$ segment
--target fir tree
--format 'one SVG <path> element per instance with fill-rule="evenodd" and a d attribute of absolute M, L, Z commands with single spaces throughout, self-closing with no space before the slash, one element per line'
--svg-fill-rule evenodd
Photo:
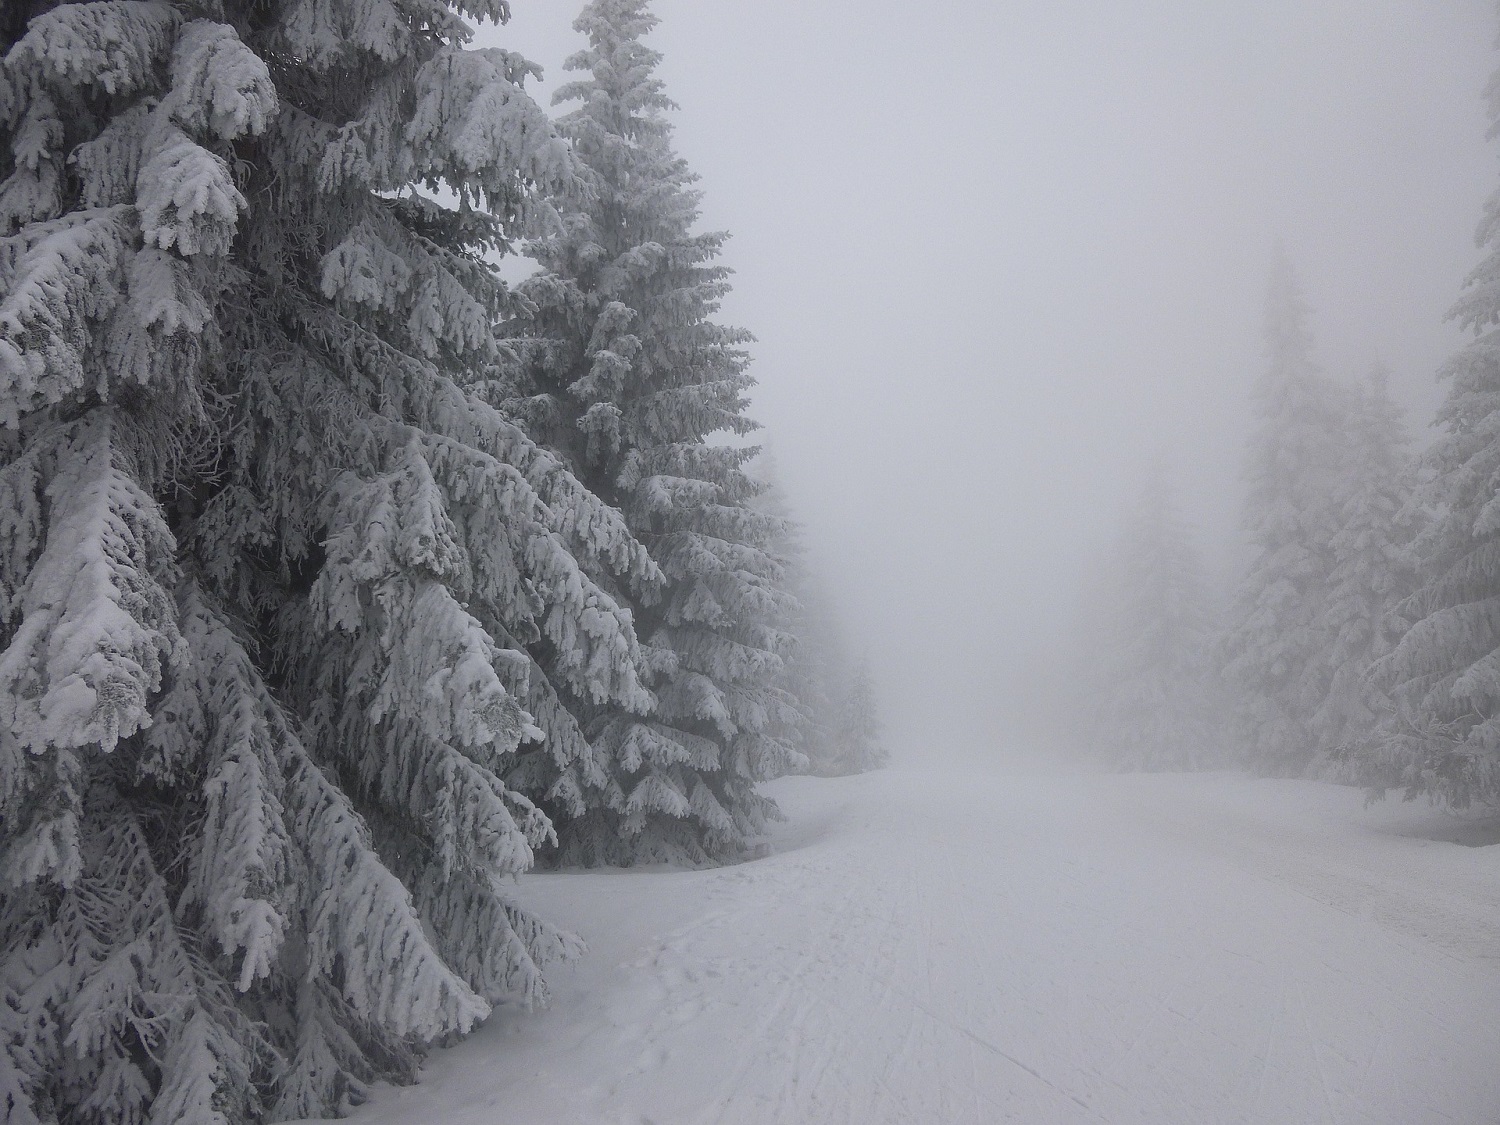
<path fill-rule="evenodd" d="M 796 645 L 783 657 L 783 670 L 775 683 L 796 703 L 797 720 L 787 725 L 783 736 L 806 756 L 808 772 L 828 777 L 869 767 L 858 765 L 864 759 L 857 753 L 852 759 L 843 754 L 840 732 L 849 720 L 843 698 L 860 676 L 848 654 L 830 597 L 810 564 L 801 526 L 794 518 L 772 455 L 764 451 L 748 469 L 761 490 L 753 502 L 756 508 L 782 520 L 783 531 L 774 548 L 784 564 L 784 586 L 794 599 L 784 626 L 796 639 Z M 873 690 L 868 697 L 873 712 Z"/>
<path fill-rule="evenodd" d="M 774 549 L 782 522 L 752 507 L 757 488 L 743 469 L 754 449 L 706 440 L 716 434 L 745 435 L 756 427 L 746 414 L 748 334 L 712 321 L 727 286 L 728 269 L 716 263 L 725 235 L 694 232 L 699 200 L 693 176 L 672 148 L 667 99 L 655 70 L 661 57 L 640 40 L 656 23 L 643 0 L 596 0 L 574 22 L 590 44 L 565 64 L 587 75 L 557 91 L 556 101 L 581 103 L 558 120 L 591 189 L 583 205 L 565 214 L 561 226 L 529 246 L 542 270 L 521 288 L 532 310 L 509 325 L 521 363 L 509 382 L 493 388 L 508 409 L 527 419 L 532 437 L 560 453 L 589 488 L 618 507 L 665 575 L 661 588 L 612 586 L 633 610 L 654 677 L 655 706 L 648 714 L 565 690 L 560 697 L 593 754 L 594 776 L 533 776 L 530 784 L 583 790 L 573 808 L 556 805 L 564 858 L 589 863 L 730 856 L 776 812 L 755 784 L 799 766 L 800 756 L 780 734 L 795 718 L 795 704 L 776 683 L 790 638 L 781 626 L 789 607 Z"/>
<path fill-rule="evenodd" d="M 625 711 L 650 708 L 630 611 L 611 589 L 656 582 L 659 572 L 619 516 L 475 391 L 504 357 L 492 330 L 509 301 L 486 259 L 573 178 L 567 149 L 522 87 L 531 65 L 504 50 L 467 50 L 468 17 L 504 19 L 504 0 L 230 0 L 207 7 L 163 0 L 104 0 L 43 10 L 7 51 L 0 74 L 0 424 L 0 1093 L 8 1121 L 210 1122 L 337 1113 L 374 1077 L 410 1077 L 423 1044 L 471 1028 L 499 998 L 539 999 L 542 966 L 577 943 L 514 906 L 501 885 L 554 836 L 546 815 L 505 779 L 523 742 L 542 740 L 549 716 L 525 710 L 544 674 L 525 646 L 546 647 L 548 685 Z"/>
<path fill-rule="evenodd" d="M 844 692 L 832 736 L 833 751 L 828 762 L 828 773 L 838 775 L 861 773 L 884 766 L 889 760 L 888 750 L 879 742 L 883 726 L 879 718 L 873 679 L 867 666 L 861 664 L 855 671 Z"/>
<path fill-rule="evenodd" d="M 1392 650 L 1405 625 L 1397 607 L 1416 589 L 1416 563 L 1411 548 L 1420 528 L 1421 510 L 1413 501 L 1412 465 L 1406 451 L 1408 441 L 1400 410 L 1389 397 L 1385 372 L 1378 368 L 1353 399 L 1345 430 L 1345 458 L 1339 487 L 1332 499 L 1339 527 L 1330 541 L 1331 565 L 1319 634 L 1326 637 L 1327 694 L 1313 716 L 1312 727 L 1319 752 L 1337 762 L 1336 774 L 1353 779 L 1360 775 L 1359 763 L 1380 731 L 1393 718 L 1394 704 L 1371 672 L 1374 664 Z"/>
<path fill-rule="evenodd" d="M 1150 474 L 1129 520 L 1119 548 L 1112 612 L 1108 623 L 1101 705 L 1096 721 L 1096 740 L 1110 763 L 1123 769 L 1164 770 L 1201 768 L 1219 760 L 1212 713 L 1220 697 L 1208 675 L 1210 631 L 1205 582 L 1190 528 L 1178 509 L 1171 486 L 1159 467 Z"/>
<path fill-rule="evenodd" d="M 1291 266 L 1279 261 L 1270 289 L 1266 317 L 1267 367 L 1257 389 L 1259 420 L 1250 448 L 1249 485 L 1243 522 L 1255 554 L 1240 588 L 1236 618 L 1226 638 L 1225 671 L 1240 710 L 1245 752 L 1251 767 L 1275 775 L 1300 775 L 1308 768 L 1317 742 L 1311 720 L 1329 691 L 1325 591 L 1333 566 L 1331 542 L 1338 522 L 1331 503 L 1342 466 L 1341 433 L 1345 392 L 1320 372 L 1314 363 L 1307 309 Z"/>
<path fill-rule="evenodd" d="M 1443 432 L 1425 455 L 1425 498 L 1437 517 L 1416 543 L 1421 585 L 1400 609 L 1411 623 L 1394 651 L 1377 665 L 1381 680 L 1393 688 L 1400 708 L 1399 722 L 1371 756 L 1377 786 L 1402 786 L 1410 797 L 1424 793 L 1461 807 L 1474 803 L 1500 805 L 1500 500 L 1496 500 L 1500 471 L 1500 317 L 1500 195 L 1488 201 L 1475 241 L 1489 253 L 1465 281 L 1465 292 L 1449 316 L 1474 336 L 1443 368 L 1449 388 L 1436 420 Z M 1488 88 L 1491 124 L 1500 129 L 1500 75 L 1497 71 Z"/>

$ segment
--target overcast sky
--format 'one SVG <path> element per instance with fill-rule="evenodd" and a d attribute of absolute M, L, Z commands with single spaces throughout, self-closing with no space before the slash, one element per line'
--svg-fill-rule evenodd
<path fill-rule="evenodd" d="M 1352 378 L 1383 360 L 1420 437 L 1442 395 L 1434 372 L 1461 337 L 1443 319 L 1477 257 L 1472 235 L 1497 174 L 1482 103 L 1498 21 L 1487 0 L 925 0 L 656 0 L 663 79 L 676 102 L 677 149 L 702 177 L 704 226 L 733 233 L 725 256 L 737 276 L 723 319 L 755 332 L 755 407 L 814 555 L 881 686 L 892 746 L 904 757 L 956 747 L 987 754 L 1016 736 L 1006 714 L 1018 700 L 1070 707 L 1066 685 L 1041 697 L 1035 689 L 1078 602 L 1078 589 L 1153 457 L 1170 463 L 1215 566 L 1233 566 L 1249 390 L 1260 366 L 1261 292 L 1278 241 L 1303 275 L 1323 367 Z M 543 101 L 564 77 L 561 61 L 580 46 L 572 0 L 514 0 L 511 25 L 483 35 L 544 65 Z"/>

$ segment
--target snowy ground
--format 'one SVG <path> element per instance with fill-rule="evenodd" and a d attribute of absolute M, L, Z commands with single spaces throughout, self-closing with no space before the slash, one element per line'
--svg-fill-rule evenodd
<path fill-rule="evenodd" d="M 527 903 L 585 936 L 592 951 L 576 966 L 556 970 L 553 1008 L 533 1015 L 502 1012 L 470 1040 L 430 1059 L 420 1087 L 380 1090 L 355 1124 L 532 1125 L 744 1122 L 875 1123 L 1357 1123 L 1500 1123 L 1500 846 L 1467 847 L 1422 836 L 1495 838 L 1493 821 L 1458 824 L 1423 807 L 1390 802 L 1365 811 L 1358 792 L 1308 783 L 1254 781 L 1226 775 L 1146 777 L 928 775 L 891 771 L 848 780 L 787 779 L 773 788 L 791 817 L 765 859 L 722 870 L 617 872 L 530 876 L 519 889 Z"/>

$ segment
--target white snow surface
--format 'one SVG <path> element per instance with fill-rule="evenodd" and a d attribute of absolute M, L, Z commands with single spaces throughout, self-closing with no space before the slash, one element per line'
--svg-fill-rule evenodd
<path fill-rule="evenodd" d="M 516 890 L 525 905 L 584 936 L 591 949 L 577 964 L 553 969 L 553 1005 L 533 1014 L 501 1009 L 470 1040 L 432 1055 L 417 1087 L 379 1087 L 355 1125 L 528 1125 L 756 1122 L 858 1123 L 1364 1123 L 1500 1123 L 1500 846 L 1468 847 L 1431 836 L 1500 837 L 1495 819 L 1465 819 L 1394 800 L 1366 809 L 1359 791 L 1317 783 L 1253 780 L 1234 775 L 1005 776 L 889 770 L 850 779 L 788 778 L 769 787 L 789 815 L 762 859 L 712 871 L 645 870 L 525 875 Z"/>

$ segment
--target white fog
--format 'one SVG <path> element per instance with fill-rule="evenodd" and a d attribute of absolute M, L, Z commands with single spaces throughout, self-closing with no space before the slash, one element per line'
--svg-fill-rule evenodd
<path fill-rule="evenodd" d="M 1500 10 L 1489 0 L 929 0 L 0 0 L 0 1119 L 15 1125 L 253 1125 L 347 1119 L 359 1125 L 991 1125 L 1416 1125 L 1500 1123 L 1500 206 Z"/>
<path fill-rule="evenodd" d="M 724 258 L 736 272 L 724 319 L 756 333 L 753 402 L 819 566 L 836 584 L 847 622 L 877 671 L 897 752 L 934 743 L 995 747 L 995 727 L 1045 697 L 1047 709 L 1068 705 L 1066 687 L 1036 681 L 1037 666 L 1052 661 L 1092 557 L 1103 551 L 1153 458 L 1169 462 L 1219 578 L 1244 563 L 1238 530 L 1251 390 L 1263 367 L 1262 304 L 1275 249 L 1283 246 L 1307 289 L 1319 362 L 1333 375 L 1355 379 L 1384 362 L 1415 433 L 1426 428 L 1441 397 L 1435 372 L 1463 337 L 1444 317 L 1478 258 L 1472 236 L 1495 176 L 1482 95 L 1493 64 L 1494 15 L 1488 3 L 1064 3 L 808 4 L 659 2 L 656 32 L 678 147 L 702 179 L 704 227 L 731 233 Z M 545 98 L 566 77 L 560 64 L 578 45 L 566 4 L 516 3 L 511 25 L 489 35 L 543 64 Z"/>

